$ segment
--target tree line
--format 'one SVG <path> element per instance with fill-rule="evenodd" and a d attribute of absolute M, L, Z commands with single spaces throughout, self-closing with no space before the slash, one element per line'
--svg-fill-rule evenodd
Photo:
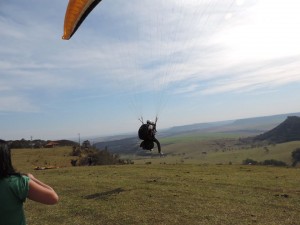
<path fill-rule="evenodd" d="M 288 166 L 285 162 L 277 160 L 272 159 L 268 160 L 264 160 L 263 162 L 259 162 L 255 160 L 247 158 L 248 159 L 243 160 L 242 164 L 247 165 L 264 165 L 281 166 Z M 291 154 L 291 158 L 292 164 L 293 167 L 297 166 L 298 163 L 300 163 L 300 148 L 296 148 Z"/>

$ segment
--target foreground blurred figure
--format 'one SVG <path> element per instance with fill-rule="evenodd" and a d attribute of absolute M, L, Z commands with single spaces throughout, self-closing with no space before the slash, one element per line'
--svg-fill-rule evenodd
<path fill-rule="evenodd" d="M 58 196 L 54 190 L 49 186 L 35 178 L 32 174 L 28 174 L 24 175 L 17 172 L 12 165 L 11 157 L 11 153 L 10 149 L 5 141 L 0 140 L 0 225 L 26 225 L 25 215 L 23 208 L 23 204 L 27 198 L 37 202 L 49 205 L 57 204 L 58 200 Z"/>

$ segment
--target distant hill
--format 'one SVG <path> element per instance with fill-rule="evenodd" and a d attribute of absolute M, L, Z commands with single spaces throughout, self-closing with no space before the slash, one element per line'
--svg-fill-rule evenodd
<path fill-rule="evenodd" d="M 169 135 L 175 135 L 187 133 L 198 132 L 234 132 L 250 134 L 252 133 L 254 135 L 262 133 L 274 128 L 282 122 L 289 116 L 300 116 L 300 113 L 291 113 L 289 114 L 283 114 L 268 116 L 249 118 L 225 121 L 206 123 L 199 123 L 190 125 L 180 126 L 173 127 L 165 131 L 164 133 L 169 133 Z"/>
<path fill-rule="evenodd" d="M 167 132 L 171 135 L 183 133 L 190 132 L 205 131 L 217 129 L 225 126 L 225 127 L 233 123 L 235 121 L 221 121 L 219 122 L 198 123 L 194 124 L 179 126 L 175 126 L 167 130 L 164 131 Z"/>
<path fill-rule="evenodd" d="M 284 114 L 268 116 L 225 121 L 206 123 L 200 123 L 188 125 L 180 126 L 175 126 L 169 129 L 158 130 L 157 138 L 160 140 L 164 138 L 176 136 L 189 135 L 200 133 L 233 133 L 244 136 L 249 136 L 253 137 L 256 135 L 262 134 L 274 128 L 284 121 L 288 116 L 300 116 L 300 113 L 292 113 L 288 114 Z M 130 136 L 122 136 L 110 137 L 101 141 L 97 142 L 94 141 L 96 147 L 100 149 L 107 148 L 110 152 L 114 153 L 125 154 L 142 154 L 146 151 L 142 151 L 139 147 L 140 140 L 138 139 L 137 135 L 133 134 Z"/>
<path fill-rule="evenodd" d="M 300 140 L 300 117 L 296 116 L 289 116 L 286 120 L 277 126 L 273 129 L 255 137 L 254 140 L 262 141 L 266 141 L 274 143 L 282 143 L 287 142 Z"/>
<path fill-rule="evenodd" d="M 118 140 L 112 140 L 101 142 L 95 143 L 94 146 L 99 149 L 101 150 L 106 149 L 110 152 L 112 153 L 132 154 L 136 153 L 139 149 L 139 141 L 138 137 L 132 137 L 130 138 L 126 138 Z"/>
<path fill-rule="evenodd" d="M 40 148 L 45 147 L 47 143 L 52 142 L 49 140 L 42 140 L 38 139 L 34 140 L 28 140 L 23 139 L 19 140 L 13 140 L 7 141 L 12 149 L 30 148 Z M 73 141 L 67 140 L 55 140 L 57 141 L 53 141 L 59 146 L 73 146 L 78 144 L 78 143 Z"/>

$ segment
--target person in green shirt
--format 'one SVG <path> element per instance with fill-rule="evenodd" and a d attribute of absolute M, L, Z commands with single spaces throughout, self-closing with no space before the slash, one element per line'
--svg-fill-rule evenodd
<path fill-rule="evenodd" d="M 5 141 L 0 140 L 0 225 L 26 225 L 26 221 L 23 206 L 23 204 L 27 198 L 34 201 L 45 204 L 52 205 L 58 203 L 58 196 L 54 190 L 49 186 L 45 184 L 37 179 L 31 174 L 23 175 L 17 172 L 12 165 L 11 157 L 11 153 L 10 149 Z"/>

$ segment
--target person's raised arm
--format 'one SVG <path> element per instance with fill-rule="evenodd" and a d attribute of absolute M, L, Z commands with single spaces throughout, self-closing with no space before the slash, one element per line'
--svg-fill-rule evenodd
<path fill-rule="evenodd" d="M 57 203 L 59 198 L 55 191 L 49 186 L 45 184 L 37 179 L 31 174 L 26 175 L 30 178 L 29 183 L 29 189 L 28 198 L 31 200 L 41 203 L 49 205 L 52 205 Z"/>

